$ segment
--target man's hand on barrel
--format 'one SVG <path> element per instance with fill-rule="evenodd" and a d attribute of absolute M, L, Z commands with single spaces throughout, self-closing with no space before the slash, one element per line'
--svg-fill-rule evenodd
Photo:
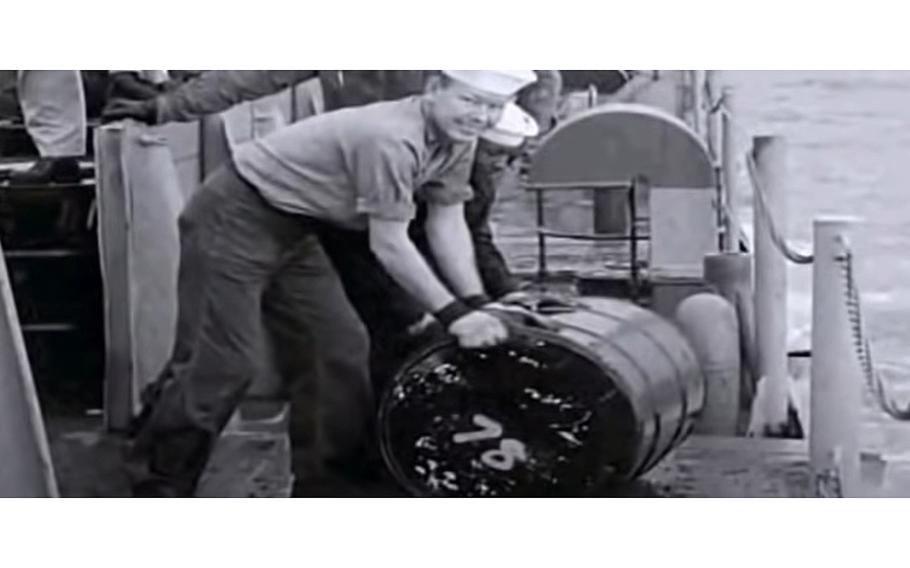
<path fill-rule="evenodd" d="M 448 328 L 448 332 L 455 336 L 461 347 L 471 349 L 476 348 L 491 347 L 505 341 L 508 337 L 508 331 L 506 326 L 498 317 L 480 310 L 473 310 L 451 323 Z"/>

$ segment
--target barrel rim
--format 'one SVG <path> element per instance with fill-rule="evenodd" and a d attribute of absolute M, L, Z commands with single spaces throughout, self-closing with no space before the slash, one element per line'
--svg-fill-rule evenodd
<path fill-rule="evenodd" d="M 378 427 L 377 431 L 378 443 L 383 460 L 395 480 L 412 496 L 430 496 L 422 486 L 418 487 L 413 484 L 392 454 L 390 445 L 387 441 L 391 439 L 389 421 L 384 419 L 389 401 L 397 385 L 405 378 L 407 370 L 434 353 L 453 346 L 457 348 L 455 337 L 449 337 L 435 339 L 417 350 L 407 358 L 385 388 L 380 399 L 377 420 Z M 633 404 L 625 387 L 620 381 L 615 380 L 616 371 L 602 361 L 596 352 L 584 345 L 573 342 L 550 330 L 518 323 L 511 320 L 507 322 L 510 332 L 515 331 L 532 340 L 544 340 L 565 349 L 595 365 L 609 377 L 613 385 L 622 396 L 631 409 Z M 600 471 L 595 486 L 603 486 L 608 479 L 607 471 Z M 639 438 L 642 430 L 640 422 L 635 421 L 634 427 L 636 436 Z M 634 467 L 629 470 L 634 471 Z"/>

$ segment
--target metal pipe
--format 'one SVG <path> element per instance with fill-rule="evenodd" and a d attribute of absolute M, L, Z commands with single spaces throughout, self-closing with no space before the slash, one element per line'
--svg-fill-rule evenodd
<path fill-rule="evenodd" d="M 721 130 L 720 134 L 721 152 L 722 181 L 724 192 L 722 206 L 725 212 L 724 216 L 725 252 L 735 252 L 739 250 L 739 239 L 741 233 L 737 208 L 739 195 L 736 172 L 736 166 L 737 146 L 733 120 L 736 110 L 736 98 L 732 87 L 724 87 L 722 92 L 723 108 L 721 115 Z"/>
<path fill-rule="evenodd" d="M 707 131 L 706 136 L 711 156 L 715 163 L 719 163 L 721 147 L 720 143 L 722 114 L 716 110 L 716 106 L 721 94 L 719 91 L 719 72 L 714 70 L 707 70 L 705 73 L 705 88 L 707 100 L 708 112 L 706 118 L 706 125 Z"/>
<path fill-rule="evenodd" d="M 690 101 L 692 106 L 691 111 L 693 129 L 697 135 L 703 135 L 706 131 L 706 126 L 704 120 L 705 115 L 703 103 L 704 99 L 704 75 L 702 71 L 693 69 L 690 73 L 691 83 L 691 94 Z"/>
<path fill-rule="evenodd" d="M 630 245 L 630 294 L 633 301 L 638 299 L 640 287 L 638 264 L 638 254 L 637 209 L 637 195 L 639 188 L 643 181 L 639 179 L 635 179 L 628 193 L 628 204 L 630 223 L 629 233 Z"/>
<path fill-rule="evenodd" d="M 601 191 L 616 190 L 627 190 L 631 188 L 632 181 L 600 181 L 556 182 L 530 182 L 523 185 L 528 190 L 564 190 L 568 191 L 573 190 L 597 190 Z"/>
<path fill-rule="evenodd" d="M 568 231 L 548 230 L 538 230 L 537 233 L 550 238 L 556 238 L 594 242 L 626 242 L 632 240 L 632 236 L 620 235 L 603 235 L 591 233 L 567 232 Z M 638 235 L 636 238 L 640 241 L 646 241 L 651 239 L 646 235 Z"/>
<path fill-rule="evenodd" d="M 536 219 L 538 235 L 538 278 L 543 281 L 547 271 L 546 254 L 546 247 L 544 229 L 545 225 L 543 197 L 543 190 L 539 188 L 535 188 Z"/>

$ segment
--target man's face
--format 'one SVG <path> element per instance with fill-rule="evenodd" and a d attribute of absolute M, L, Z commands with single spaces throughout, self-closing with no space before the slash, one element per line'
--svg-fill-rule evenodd
<path fill-rule="evenodd" d="M 458 142 L 469 142 L 477 139 L 479 135 L 496 124 L 501 116 L 505 105 L 511 97 L 496 95 L 475 89 L 469 85 L 453 80 L 438 83 L 430 88 L 433 102 L 432 113 L 436 125 L 452 140 Z"/>

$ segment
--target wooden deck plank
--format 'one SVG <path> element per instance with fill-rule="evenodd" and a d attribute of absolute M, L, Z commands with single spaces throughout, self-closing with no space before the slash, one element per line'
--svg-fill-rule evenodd
<path fill-rule="evenodd" d="M 216 497 L 290 497 L 293 478 L 290 472 L 290 446 L 288 438 L 285 434 L 272 432 L 227 432 L 221 437 L 211 458 L 206 472 L 201 480 L 195 497 L 209 498 Z"/>
<path fill-rule="evenodd" d="M 807 440 L 692 436 L 642 479 L 628 486 L 605 492 L 604 497 L 811 497 Z M 220 439 L 197 493 L 201 497 L 288 497 L 291 491 L 290 446 L 282 421 L 266 414 L 244 420 L 234 419 Z M 52 452 L 62 497 L 129 496 L 128 486 L 120 464 L 124 444 L 121 437 L 104 432 L 99 418 L 75 420 L 51 420 L 48 426 Z M 863 497 L 910 497 L 910 453 L 882 453 L 879 448 L 868 447 L 862 461 Z M 893 422 L 888 428 L 905 432 L 908 424 Z"/>
<path fill-rule="evenodd" d="M 245 402 L 233 417 L 218 441 L 197 489 L 196 497 L 290 497 L 293 482 L 290 443 L 287 433 L 287 405 L 279 402 L 272 402 L 251 400 Z"/>
<path fill-rule="evenodd" d="M 692 436 L 654 469 L 645 476 L 644 480 L 652 484 L 661 495 L 669 497 L 810 497 L 812 493 L 807 441 L 758 438 L 742 438 L 703 436 Z"/>

